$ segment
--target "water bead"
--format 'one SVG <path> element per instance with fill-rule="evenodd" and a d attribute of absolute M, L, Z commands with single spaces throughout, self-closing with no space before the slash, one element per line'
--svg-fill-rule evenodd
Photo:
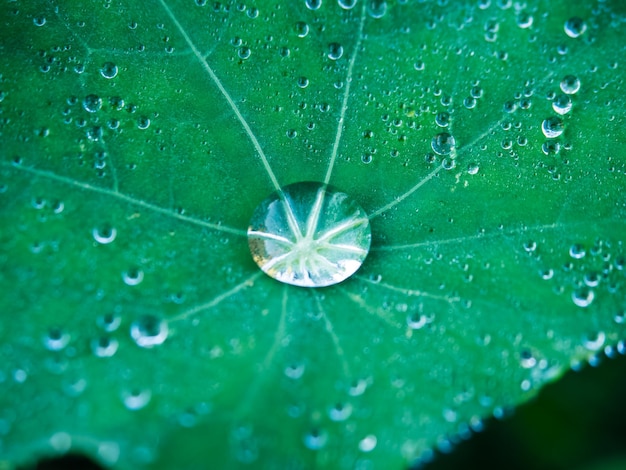
<path fill-rule="evenodd" d="M 248 230 L 248 243 L 254 261 L 269 276 L 281 282 L 303 287 L 322 287 L 339 283 L 354 274 L 362 264 L 369 251 L 371 240 L 370 226 L 366 213 L 352 198 L 334 187 L 315 182 L 300 182 L 284 187 L 281 192 L 275 192 L 260 203 L 253 213 Z"/>
<path fill-rule="evenodd" d="M 580 80 L 576 77 L 572 75 L 566 75 L 560 83 L 560 87 L 563 93 L 570 95 L 575 94 L 579 91 L 581 84 Z"/>
<path fill-rule="evenodd" d="M 107 79 L 112 79 L 116 77 L 118 73 L 118 68 L 115 63 L 109 62 L 105 62 L 102 67 L 101 66 L 100 72 L 102 76 L 103 77 Z"/>
<path fill-rule="evenodd" d="M 563 133 L 564 129 L 563 122 L 561 118 L 557 117 L 551 117 L 546 119 L 542 123 L 542 131 L 546 138 L 555 138 L 559 136 Z"/>
<path fill-rule="evenodd" d="M 143 315 L 132 323 L 130 329 L 130 335 L 137 345 L 144 348 L 150 348 L 154 346 L 162 344 L 167 338 L 169 331 L 167 322 L 153 315 Z"/>
<path fill-rule="evenodd" d="M 456 143 L 454 137 L 450 134 L 445 132 L 437 134 L 431 141 L 431 146 L 434 152 L 439 155 L 450 155 L 455 148 Z"/>
<path fill-rule="evenodd" d="M 586 32 L 587 26 L 586 22 L 582 19 L 578 17 L 572 17 L 565 22 L 564 26 L 564 30 L 567 35 L 572 38 L 576 38 L 580 36 Z"/>

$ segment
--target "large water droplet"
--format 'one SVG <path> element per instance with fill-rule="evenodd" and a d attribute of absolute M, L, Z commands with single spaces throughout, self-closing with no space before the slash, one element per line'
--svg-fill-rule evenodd
<path fill-rule="evenodd" d="M 154 346 L 162 344 L 167 338 L 169 330 L 167 322 L 153 315 L 143 315 L 132 323 L 130 329 L 130 335 L 137 345 L 144 348 L 150 348 Z"/>
<path fill-rule="evenodd" d="M 369 220 L 363 209 L 346 194 L 330 186 L 315 182 L 300 182 L 283 187 L 282 193 L 275 192 L 259 204 L 254 213 L 248 229 L 249 246 L 254 260 L 265 273 L 281 282 L 304 287 L 321 287 L 336 284 L 346 279 L 356 272 L 362 264 L 369 251 L 371 240 Z"/>

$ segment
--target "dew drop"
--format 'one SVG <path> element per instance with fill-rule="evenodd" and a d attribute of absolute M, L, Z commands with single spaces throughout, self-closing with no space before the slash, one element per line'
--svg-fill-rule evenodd
<path fill-rule="evenodd" d="M 322 0 L 305 0 L 306 7 L 311 10 L 317 10 L 321 7 L 322 3 Z"/>
<path fill-rule="evenodd" d="M 142 270 L 135 268 L 133 268 L 124 272 L 122 276 L 124 283 L 130 286 L 134 286 L 140 284 L 144 278 L 144 274 Z"/>
<path fill-rule="evenodd" d="M 329 412 L 329 417 L 332 421 L 339 422 L 344 421 L 349 418 L 352 413 L 353 408 L 350 403 L 338 403 L 330 409 Z"/>
<path fill-rule="evenodd" d="M 545 119 L 542 123 L 542 131 L 546 138 L 555 138 L 559 136 L 563 133 L 564 129 L 563 122 L 561 118 L 554 116 Z"/>
<path fill-rule="evenodd" d="M 328 47 L 328 51 L 327 55 L 329 59 L 333 60 L 337 60 L 341 58 L 343 54 L 344 51 L 342 46 L 338 43 L 330 43 Z"/>
<path fill-rule="evenodd" d="M 298 37 L 303 38 L 307 36 L 309 32 L 310 28 L 307 23 L 303 22 L 297 22 L 295 27 Z"/>
<path fill-rule="evenodd" d="M 582 19 L 578 17 L 572 17 L 565 22 L 564 26 L 564 30 L 567 35 L 572 38 L 576 38 L 580 36 L 586 32 L 587 26 L 586 22 Z"/>
<path fill-rule="evenodd" d="M 408 327 L 414 330 L 418 330 L 422 328 L 433 321 L 432 318 L 424 314 L 414 313 L 410 313 L 412 314 L 407 315 L 407 323 Z"/>
<path fill-rule="evenodd" d="M 377 444 L 377 439 L 375 435 L 368 435 L 359 442 L 359 450 L 363 452 L 368 452 L 373 451 Z"/>
<path fill-rule="evenodd" d="M 451 134 L 445 132 L 437 134 L 432 140 L 431 143 L 432 150 L 439 155 L 450 155 L 455 149 L 456 142 L 454 138 Z"/>
<path fill-rule="evenodd" d="M 304 287 L 323 287 L 338 283 L 348 278 L 358 270 L 369 252 L 371 237 L 369 221 L 363 209 L 346 194 L 333 187 L 315 182 L 300 182 L 284 187 L 281 193 L 275 192 L 259 204 L 252 216 L 248 230 L 248 242 L 253 259 L 262 270 L 271 277 L 281 282 Z"/>
<path fill-rule="evenodd" d="M 572 108 L 572 101 L 569 95 L 561 94 L 556 97 L 552 103 L 553 110 L 559 114 L 564 115 L 568 113 Z"/>
<path fill-rule="evenodd" d="M 576 77 L 572 75 L 566 75 L 560 83 L 560 87 L 563 93 L 570 95 L 575 94 L 580 90 L 581 84 L 580 80 Z"/>
<path fill-rule="evenodd" d="M 380 19 L 386 14 L 387 10 L 387 2 L 384 0 L 368 0 L 367 11 L 370 16 L 375 19 Z"/>
<path fill-rule="evenodd" d="M 351 9 L 356 5 L 357 1 L 358 0 L 338 0 L 338 3 L 341 8 L 347 10 Z"/>
<path fill-rule="evenodd" d="M 94 339 L 91 344 L 92 350 L 97 357 L 109 357 L 113 356 L 116 352 L 119 344 L 117 340 L 108 336 L 101 336 L 101 337 Z"/>
<path fill-rule="evenodd" d="M 112 313 L 107 313 L 98 317 L 96 321 L 97 325 L 105 331 L 110 332 L 116 331 L 119 327 L 121 323 L 121 318 L 118 314 Z"/>
<path fill-rule="evenodd" d="M 95 228 L 92 230 L 92 234 L 95 241 L 101 244 L 107 244 L 112 243 L 115 239 L 117 235 L 117 231 L 115 228 L 108 226 L 104 226 L 99 228 Z"/>
<path fill-rule="evenodd" d="M 569 250 L 569 254 L 572 258 L 577 259 L 581 259 L 586 255 L 586 251 L 584 247 L 580 244 L 576 243 L 571 246 Z"/>
<path fill-rule="evenodd" d="M 94 113 L 101 109 L 102 105 L 102 100 L 99 96 L 94 94 L 90 94 L 85 97 L 83 101 L 83 107 L 87 112 Z"/>
<path fill-rule="evenodd" d="M 150 348 L 157 345 L 161 345 L 167 338 L 169 331 L 167 322 L 153 315 L 143 315 L 132 323 L 130 329 L 130 335 L 137 345 L 144 348 Z"/>
<path fill-rule="evenodd" d="M 587 288 L 582 288 L 575 290 L 572 294 L 572 299 L 574 304 L 580 307 L 588 307 L 593 301 L 595 296 L 594 291 Z"/>
<path fill-rule="evenodd" d="M 524 350 L 521 352 L 520 359 L 520 363 L 522 367 L 527 369 L 532 368 L 537 364 L 537 360 L 536 359 L 529 350 Z"/>
<path fill-rule="evenodd" d="M 309 433 L 305 435 L 304 442 L 305 446 L 309 449 L 314 450 L 318 450 L 322 448 L 326 445 L 327 439 L 327 433 L 319 430 L 314 430 Z"/>
<path fill-rule="evenodd" d="M 139 410 L 147 406 L 150 401 L 152 395 L 150 390 L 148 389 L 141 390 L 137 389 L 132 389 L 122 393 L 122 399 L 125 407 L 130 410 Z"/>
<path fill-rule="evenodd" d="M 116 77 L 118 73 L 118 67 L 112 62 L 105 62 L 101 68 L 100 73 L 104 78 L 108 79 L 112 79 Z"/>
<path fill-rule="evenodd" d="M 606 334 L 602 331 L 586 334 L 583 339 L 583 346 L 587 349 L 591 351 L 597 351 L 601 349 L 604 345 L 606 338 Z"/>
<path fill-rule="evenodd" d="M 70 339 L 70 335 L 59 328 L 51 328 L 48 332 L 44 339 L 44 344 L 47 349 L 53 351 L 57 351 L 61 350 L 66 347 Z"/>

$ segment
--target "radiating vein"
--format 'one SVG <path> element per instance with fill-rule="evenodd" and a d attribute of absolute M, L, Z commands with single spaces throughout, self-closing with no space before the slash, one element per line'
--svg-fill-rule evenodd
<path fill-rule="evenodd" d="M 248 123 L 241 113 L 238 107 L 217 76 L 207 61 L 205 57 L 198 49 L 193 41 L 164 0 L 158 0 L 161 5 L 188 45 L 202 66 L 224 97 L 244 129 L 256 150 L 261 160 L 267 174 L 276 190 L 282 193 L 280 186 L 266 156 Z"/>
<path fill-rule="evenodd" d="M 417 190 L 437 175 L 443 168 L 441 164 L 406 192 L 399 196 L 389 203 L 373 212 L 370 216 L 370 220 L 388 211 L 405 200 L 407 198 L 410 196 Z"/>
<path fill-rule="evenodd" d="M 85 190 L 90 191 L 112 197 L 140 207 L 149 210 L 189 223 L 221 232 L 242 236 L 247 236 L 247 231 L 229 227 L 219 224 L 210 223 L 196 218 L 180 214 L 172 210 L 161 207 L 107 188 L 99 187 L 82 182 L 47 171 L 18 165 L 14 165 L 4 162 L 0 162 L 0 166 L 8 167 L 60 182 L 69 185 Z"/>
<path fill-rule="evenodd" d="M 185 320 L 194 315 L 212 309 L 221 303 L 239 292 L 249 287 L 253 286 L 254 282 L 262 275 L 262 271 L 258 271 L 230 289 L 217 296 L 208 302 L 194 307 L 185 311 L 167 320 L 171 323 L 182 320 Z"/>
<path fill-rule="evenodd" d="M 340 340 L 335 331 L 332 323 L 322 305 L 317 292 L 314 292 L 317 308 L 320 313 L 325 325 L 325 328 L 331 339 L 335 348 L 335 351 L 341 363 L 343 373 L 346 378 L 351 378 L 352 376 L 348 362 L 346 358 L 346 355 L 341 345 Z"/>
<path fill-rule="evenodd" d="M 373 285 L 378 286 L 382 288 L 408 296 L 413 297 L 422 297 L 445 301 L 450 304 L 461 301 L 459 297 L 450 297 L 441 295 L 437 295 L 433 294 L 423 291 L 415 289 L 405 288 L 386 283 L 380 282 L 376 282 L 366 277 L 360 276 L 354 276 L 358 279 L 363 282 Z"/>
<path fill-rule="evenodd" d="M 363 38 L 363 32 L 366 14 L 366 6 L 367 2 L 364 1 L 362 7 L 356 44 L 349 61 L 344 92 L 336 134 L 328 167 L 324 180 L 325 185 L 329 183 L 337 156 L 340 142 L 343 131 L 346 112 L 348 107 L 348 103 L 353 71 L 356 60 Z"/>
<path fill-rule="evenodd" d="M 481 233 L 470 235 L 445 239 L 440 239 L 408 244 L 380 246 L 372 247 L 372 251 L 398 251 L 449 244 L 453 244 L 480 239 L 487 239 L 501 236 L 505 236 L 519 234 L 526 232 L 550 230 L 586 224 L 584 222 L 562 223 L 544 224 L 507 231 L 500 231 L 487 234 Z"/>
<path fill-rule="evenodd" d="M 357 294 L 348 291 L 344 288 L 339 287 L 338 290 L 343 293 L 346 297 L 356 304 L 359 308 L 366 311 L 371 314 L 376 316 L 392 327 L 400 329 L 404 326 L 399 322 L 396 321 L 394 317 L 387 312 L 380 308 L 376 308 L 369 304 L 364 298 Z"/>

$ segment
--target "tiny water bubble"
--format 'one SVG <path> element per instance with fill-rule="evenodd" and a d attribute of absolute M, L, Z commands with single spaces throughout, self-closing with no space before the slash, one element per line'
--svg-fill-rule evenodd
<path fill-rule="evenodd" d="M 413 330 L 417 330 L 421 329 L 433 321 L 433 318 L 421 313 L 414 312 L 407 315 L 406 321 L 409 328 Z"/>
<path fill-rule="evenodd" d="M 365 437 L 361 440 L 359 442 L 358 446 L 360 451 L 365 452 L 365 453 L 370 452 L 375 449 L 375 448 L 377 444 L 377 438 L 375 435 L 371 434 Z"/>
<path fill-rule="evenodd" d="M 591 351 L 598 351 L 603 348 L 606 340 L 606 334 L 602 331 L 597 331 L 599 332 L 594 332 L 587 334 L 583 337 L 583 346 L 587 349 Z"/>
<path fill-rule="evenodd" d="M 577 259 L 581 259 L 585 257 L 586 253 L 586 249 L 580 244 L 576 243 L 571 246 L 569 250 L 569 254 L 571 258 Z"/>
<path fill-rule="evenodd" d="M 148 315 L 143 315 L 137 319 L 131 324 L 130 331 L 131 337 L 139 347 L 150 348 L 161 344 L 168 338 L 169 328 L 167 322 L 154 315 Z"/>
<path fill-rule="evenodd" d="M 99 316 L 96 321 L 96 324 L 106 332 L 111 332 L 116 331 L 119 327 L 121 323 L 121 316 L 116 313 L 106 313 Z"/>
<path fill-rule="evenodd" d="M 569 95 L 563 94 L 559 94 L 552 103 L 553 110 L 559 114 L 564 115 L 568 113 L 572 108 L 572 100 Z"/>
<path fill-rule="evenodd" d="M 142 130 L 143 130 L 147 129 L 150 125 L 151 124 L 151 120 L 147 117 L 145 116 L 143 116 L 139 118 L 137 122 L 137 127 Z"/>
<path fill-rule="evenodd" d="M 585 21 L 578 17 L 572 17 L 567 20 L 564 25 L 564 30 L 567 35 L 571 38 L 577 38 L 584 34 L 587 29 L 587 25 Z"/>
<path fill-rule="evenodd" d="M 105 62 L 100 69 L 100 73 L 104 78 L 108 79 L 112 79 L 116 77 L 118 73 L 118 68 L 116 64 L 112 62 Z"/>
<path fill-rule="evenodd" d="M 531 351 L 527 350 L 523 350 L 520 355 L 520 364 L 522 367 L 527 369 L 532 368 L 536 366 L 537 362 L 536 358 L 533 355 Z"/>
<path fill-rule="evenodd" d="M 376 19 L 380 19 L 386 14 L 387 10 L 387 2 L 384 0 L 368 0 L 367 8 L 367 12 L 372 18 Z"/>
<path fill-rule="evenodd" d="M 555 138 L 561 135 L 564 131 L 564 127 L 562 119 L 555 116 L 553 116 L 546 119 L 542 122 L 542 131 L 546 138 Z"/>
<path fill-rule="evenodd" d="M 299 379 L 303 376 L 305 369 L 305 368 L 304 364 L 291 364 L 285 368 L 284 371 L 285 375 L 289 378 L 293 380 L 295 380 Z"/>
<path fill-rule="evenodd" d="M 308 24 L 304 22 L 297 22 L 295 26 L 296 33 L 298 37 L 303 38 L 307 36 L 309 32 L 310 28 Z"/>
<path fill-rule="evenodd" d="M 436 115 L 435 120 L 436 125 L 440 127 L 448 127 L 450 123 L 450 114 L 447 112 L 441 112 Z"/>

